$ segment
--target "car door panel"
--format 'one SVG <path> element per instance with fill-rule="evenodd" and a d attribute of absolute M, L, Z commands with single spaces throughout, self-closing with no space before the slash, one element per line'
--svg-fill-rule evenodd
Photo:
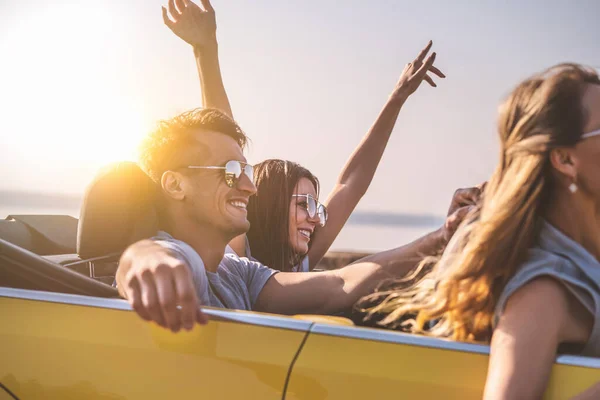
<path fill-rule="evenodd" d="M 0 400 L 18 400 L 1 384 L 0 385 Z"/>
<path fill-rule="evenodd" d="M 205 326 L 197 326 L 190 332 L 180 332 L 176 334 L 140 319 L 123 300 L 90 298 L 79 296 L 1 288 L 0 293 L 0 337 L 1 341 L 0 382 L 22 399 L 120 399 L 211 398 L 232 399 L 247 398 L 280 399 L 290 365 L 310 326 L 309 322 L 252 313 L 207 309 L 211 321 Z M 16 299 L 15 292 L 22 296 Z"/>
<path fill-rule="evenodd" d="M 315 323 L 293 367 L 285 399 L 331 399 L 399 398 L 422 399 L 436 398 L 453 399 L 481 399 L 487 371 L 489 346 L 461 343 L 382 330 L 354 327 L 335 327 Z M 550 383 L 545 398 L 550 399 L 565 399 L 585 389 L 600 380 L 600 360 L 581 357 L 561 356 L 553 369 Z"/>

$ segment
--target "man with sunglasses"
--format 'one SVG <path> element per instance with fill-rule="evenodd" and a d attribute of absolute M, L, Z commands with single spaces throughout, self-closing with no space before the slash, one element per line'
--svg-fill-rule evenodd
<path fill-rule="evenodd" d="M 382 279 L 403 276 L 425 255 L 439 251 L 447 242 L 460 216 L 465 215 L 469 203 L 476 194 L 464 192 L 454 198 L 458 209 L 444 227 L 408 245 L 369 257 L 357 263 L 335 271 L 299 273 L 275 271 L 257 262 L 231 254 L 224 255 L 227 244 L 232 238 L 247 231 L 249 227 L 246 209 L 249 197 L 257 191 L 252 181 L 252 167 L 247 164 L 242 151 L 247 138 L 237 124 L 219 110 L 197 109 L 160 123 L 157 129 L 143 143 L 140 162 L 145 171 L 160 187 L 159 222 L 161 231 L 155 238 L 138 242 L 130 246 L 122 255 L 116 277 L 119 290 L 141 317 L 175 331 L 192 328 L 195 322 L 206 323 L 207 319 L 198 306 L 203 305 L 285 314 L 306 313 L 334 313 L 348 309 L 361 297 L 371 292 Z M 326 217 L 325 211 L 316 201 L 307 199 L 307 208 Z"/>

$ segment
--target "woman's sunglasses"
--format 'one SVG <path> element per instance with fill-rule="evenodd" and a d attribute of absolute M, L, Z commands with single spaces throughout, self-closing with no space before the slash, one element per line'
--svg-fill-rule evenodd
<path fill-rule="evenodd" d="M 193 169 L 219 169 L 224 170 L 225 174 L 225 181 L 227 185 L 231 188 L 236 184 L 241 177 L 242 173 L 246 175 L 251 182 L 253 181 L 253 174 L 254 170 L 252 165 L 242 162 L 234 160 L 226 162 L 225 166 L 195 166 L 191 165 L 186 168 Z"/>
<path fill-rule="evenodd" d="M 312 195 L 308 194 L 294 194 L 293 197 L 304 198 L 306 201 L 306 203 L 302 205 L 306 210 L 310 218 L 314 218 L 317 214 L 319 218 L 319 223 L 321 227 L 325 226 L 328 216 L 327 209 L 324 205 L 317 201 Z"/>

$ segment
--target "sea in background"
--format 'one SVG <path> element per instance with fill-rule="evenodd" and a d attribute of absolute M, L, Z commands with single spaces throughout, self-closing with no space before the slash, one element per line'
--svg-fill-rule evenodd
<path fill-rule="evenodd" d="M 332 246 L 330 250 L 343 251 L 376 252 L 400 246 L 409 242 L 441 226 L 444 220 L 441 216 L 422 214 L 393 213 L 357 210 L 352 215 Z M 74 195 L 9 191 L 0 191 L 0 218 L 5 218 L 9 215 L 38 214 L 60 214 L 78 217 L 82 197 Z"/>

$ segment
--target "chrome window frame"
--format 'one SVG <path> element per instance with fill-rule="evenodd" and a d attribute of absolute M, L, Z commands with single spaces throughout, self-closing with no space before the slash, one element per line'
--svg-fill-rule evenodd
<path fill-rule="evenodd" d="M 109 298 L 50 292 L 38 291 L 34 290 L 0 287 L 0 298 L 12 298 L 46 302 L 80 306 L 84 306 L 125 311 L 134 311 L 125 299 Z M 236 323 L 249 324 L 261 326 L 299 331 L 308 331 L 313 324 L 313 322 L 293 319 L 287 317 L 243 311 L 221 309 L 209 307 L 202 307 L 203 312 L 208 315 L 210 320 L 223 321 Z"/>

